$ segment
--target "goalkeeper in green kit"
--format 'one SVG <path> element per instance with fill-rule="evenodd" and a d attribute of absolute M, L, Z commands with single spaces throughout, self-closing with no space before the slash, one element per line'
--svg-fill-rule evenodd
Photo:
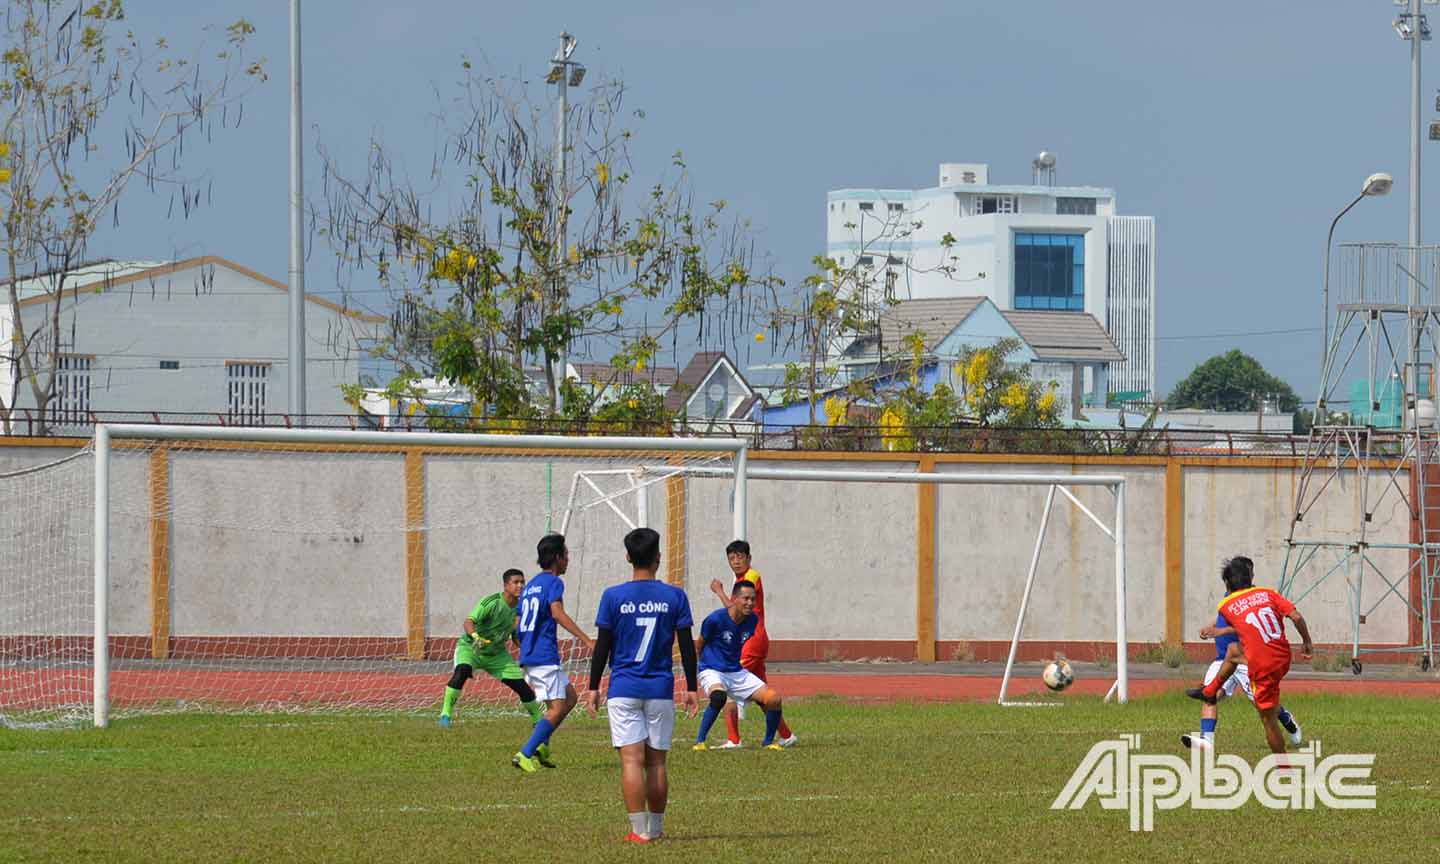
<path fill-rule="evenodd" d="M 446 688 L 439 724 L 443 727 L 450 726 L 453 710 L 466 682 L 478 670 L 483 670 L 514 691 L 533 721 L 538 720 L 542 712 L 533 690 L 524 679 L 523 673 L 507 649 L 506 644 L 514 635 L 516 620 L 515 610 L 525 583 L 525 574 L 520 570 L 511 568 L 503 574 L 503 590 L 481 599 L 463 622 L 463 634 L 457 643 L 454 654 L 455 668 Z M 539 758 L 543 765 L 550 760 L 547 752 Z"/>

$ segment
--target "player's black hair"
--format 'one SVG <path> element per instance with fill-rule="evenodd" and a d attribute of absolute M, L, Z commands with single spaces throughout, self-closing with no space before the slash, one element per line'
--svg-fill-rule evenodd
<path fill-rule="evenodd" d="M 738 595 L 738 594 L 742 588 L 748 587 L 753 590 L 757 590 L 755 583 L 749 580 L 742 579 L 735 582 L 732 588 L 732 596 Z"/>
<path fill-rule="evenodd" d="M 1254 579 L 1254 564 L 1250 558 L 1243 556 L 1236 556 L 1225 561 L 1222 566 L 1221 577 L 1228 591 L 1234 592 L 1252 586 Z"/>
<path fill-rule="evenodd" d="M 525 574 L 522 570 L 515 568 L 508 568 L 502 575 L 502 585 L 507 584 L 513 577 L 518 576 L 523 578 Z"/>
<path fill-rule="evenodd" d="M 629 532 L 624 539 L 624 544 L 631 563 L 636 569 L 651 569 L 657 566 L 660 552 L 660 535 L 655 530 L 648 528 L 638 528 Z"/>
<path fill-rule="evenodd" d="M 750 544 L 746 541 L 737 539 L 728 544 L 725 551 L 727 556 L 731 554 L 738 553 L 743 554 L 747 556 L 751 555 L 751 551 Z"/>
<path fill-rule="evenodd" d="M 554 564 L 566 551 L 565 539 L 563 535 L 557 534 L 550 534 L 543 537 L 537 545 L 537 563 L 543 570 L 549 570 Z"/>

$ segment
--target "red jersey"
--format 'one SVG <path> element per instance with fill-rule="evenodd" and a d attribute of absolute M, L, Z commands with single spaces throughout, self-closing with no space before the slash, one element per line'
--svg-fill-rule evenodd
<path fill-rule="evenodd" d="M 754 612 L 758 619 L 758 625 L 753 634 L 742 646 L 742 662 L 746 659 L 763 660 L 767 657 L 769 644 L 765 621 L 764 590 L 759 572 L 751 567 L 743 577 L 737 577 L 735 581 L 750 581 L 755 585 L 756 594 Z"/>
<path fill-rule="evenodd" d="M 1294 605 L 1271 588 L 1250 587 L 1233 593 L 1224 598 L 1219 605 L 1219 612 L 1237 632 L 1252 678 L 1263 677 L 1268 673 L 1288 669 L 1291 661 L 1291 648 L 1285 633 L 1284 618 L 1295 611 Z"/>

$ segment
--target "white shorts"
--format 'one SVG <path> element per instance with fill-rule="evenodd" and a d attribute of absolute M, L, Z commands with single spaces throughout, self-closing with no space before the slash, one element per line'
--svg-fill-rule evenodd
<path fill-rule="evenodd" d="M 1234 695 L 1237 686 L 1252 703 L 1254 698 L 1251 688 L 1247 665 L 1243 664 L 1237 666 L 1234 672 L 1220 689 L 1217 696 L 1221 698 L 1227 698 Z M 1204 685 L 1210 684 L 1218 674 L 1222 661 L 1216 660 L 1211 663 L 1204 677 Z"/>
<path fill-rule="evenodd" d="M 542 702 L 565 699 L 569 681 L 568 676 L 563 666 L 554 665 L 522 667 L 526 683 L 535 691 L 537 699 Z"/>
<path fill-rule="evenodd" d="M 729 696 L 738 703 L 747 702 L 758 692 L 767 686 L 765 682 L 748 670 L 743 669 L 737 672 L 723 672 L 712 669 L 704 669 L 699 672 L 699 688 L 702 698 L 707 695 L 717 686 L 722 687 Z"/>
<path fill-rule="evenodd" d="M 606 704 L 612 739 L 612 745 L 616 748 L 644 742 L 652 749 L 666 751 L 671 748 L 675 718 L 675 704 L 673 699 L 644 699 L 629 697 L 613 697 L 608 699 Z"/>

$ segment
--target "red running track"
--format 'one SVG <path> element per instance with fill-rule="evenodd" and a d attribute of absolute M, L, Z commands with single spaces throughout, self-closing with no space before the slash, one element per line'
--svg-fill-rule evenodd
<path fill-rule="evenodd" d="M 117 705 L 169 703 L 241 704 L 298 707 L 303 705 L 393 708 L 424 708 L 438 703 L 448 676 L 426 673 L 184 669 L 154 670 L 128 669 L 111 672 L 111 701 Z M 988 701 L 997 698 L 1001 678 L 959 675 L 904 674 L 832 674 L 778 673 L 770 680 L 789 699 L 826 695 L 861 701 Z M 43 708 L 58 701 L 70 704 L 88 702 L 91 691 L 90 674 L 77 670 L 11 672 L 0 673 L 0 708 L 19 710 Z M 1363 694 L 1440 699 L 1440 680 L 1344 679 L 1297 679 L 1284 682 L 1285 692 Z M 1132 678 L 1128 690 L 1133 698 L 1179 691 L 1190 683 L 1181 679 Z M 476 680 L 466 690 L 466 699 L 509 699 L 509 693 L 494 680 Z M 1114 679 L 1088 677 L 1075 683 L 1068 694 L 1105 695 Z M 1011 681 L 1011 697 L 1047 693 L 1039 681 L 1028 673 Z"/>

